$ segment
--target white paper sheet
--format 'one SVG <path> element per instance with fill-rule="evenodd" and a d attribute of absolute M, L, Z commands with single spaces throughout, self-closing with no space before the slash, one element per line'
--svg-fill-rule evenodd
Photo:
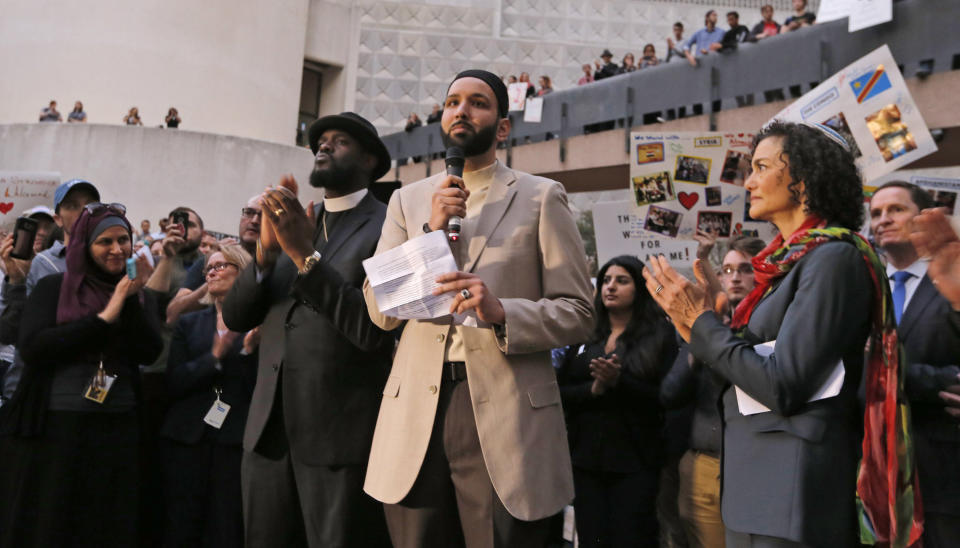
<path fill-rule="evenodd" d="M 533 123 L 540 123 L 542 118 L 543 98 L 541 97 L 532 97 L 527 99 L 526 100 L 524 111 L 524 122 Z"/>
<path fill-rule="evenodd" d="M 885 23 L 892 20 L 892 0 L 858 0 L 855 2 L 850 2 L 850 9 L 848 25 L 848 32 L 852 33 L 869 27 Z"/>
<path fill-rule="evenodd" d="M 380 312 L 388 316 L 403 319 L 428 319 L 449 315 L 449 310 L 455 295 L 451 293 L 435 296 L 431 292 L 439 285 L 434 281 L 439 275 L 459 270 L 443 231 L 434 231 L 410 240 L 395 248 L 363 261 L 363 266 L 374 293 Z"/>
<path fill-rule="evenodd" d="M 826 381 L 814 394 L 808 401 L 816 401 L 836 396 L 840 393 L 845 375 L 845 369 L 841 360 L 834 368 Z M 750 396 L 740 388 L 735 386 L 738 408 L 742 415 L 750 415 L 772 411 Z M 754 350 L 760 355 L 765 357 L 774 353 L 776 340 L 754 346 Z"/>

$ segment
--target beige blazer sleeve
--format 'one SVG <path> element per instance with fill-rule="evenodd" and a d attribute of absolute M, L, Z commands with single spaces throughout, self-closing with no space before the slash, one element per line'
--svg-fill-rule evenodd
<path fill-rule="evenodd" d="M 587 270 L 583 242 L 570 211 L 566 194 L 559 182 L 545 185 L 537 228 L 541 268 L 539 277 L 543 296 L 538 299 L 506 298 L 501 300 L 506 314 L 505 337 L 498 337 L 499 347 L 507 354 L 527 353 L 554 349 L 588 337 L 593 325 L 592 286 Z M 517 276 L 525 275 L 518 271 Z"/>

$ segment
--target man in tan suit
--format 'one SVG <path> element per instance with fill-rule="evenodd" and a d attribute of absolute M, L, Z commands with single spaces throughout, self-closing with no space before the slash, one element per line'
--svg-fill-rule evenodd
<path fill-rule="evenodd" d="M 496 144 L 509 136 L 506 88 L 494 74 L 473 70 L 458 74 L 448 91 L 441 123 L 445 144 L 463 147 L 466 163 L 463 177 L 439 175 L 405 186 L 392 195 L 377 250 L 379 254 L 432 230 L 445 230 L 452 215 L 463 217 L 461 238 L 450 245 L 461 271 L 441 276 L 438 291 L 456 294 L 451 311 L 475 313 L 478 326 L 454 325 L 451 317 L 406 322 L 381 404 L 364 489 L 385 506 L 393 546 L 543 546 L 549 533 L 548 519 L 573 498 L 572 474 L 560 397 L 549 355 L 550 349 L 586 340 L 593 325 L 592 294 L 582 242 L 559 182 L 507 169 L 496 160 Z M 380 313 L 368 283 L 364 291 L 370 316 L 379 327 L 393 330 L 403 322 Z"/>

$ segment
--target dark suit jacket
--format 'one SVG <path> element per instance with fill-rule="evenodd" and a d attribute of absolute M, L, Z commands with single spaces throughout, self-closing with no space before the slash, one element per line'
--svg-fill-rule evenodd
<path fill-rule="evenodd" d="M 228 445 L 240 445 L 256 377 L 257 354 L 241 355 L 243 336 L 238 337 L 230 350 L 220 361 L 219 369 L 211 351 L 216 324 L 216 309 L 212 307 L 180 316 L 174 329 L 170 347 L 166 377 L 171 402 L 161 430 L 161 436 L 186 444 L 196 444 L 207 436 L 218 443 Z M 221 400 L 231 406 L 222 427 L 218 430 L 202 422 L 215 400 L 214 385 L 222 389 Z"/>
<path fill-rule="evenodd" d="M 960 372 L 960 333 L 950 322 L 951 308 L 948 301 L 935 289 L 929 277 L 923 276 L 902 317 L 897 333 L 906 353 L 906 389 L 911 402 L 918 473 L 925 512 L 935 512 L 960 515 L 960 430 L 957 423 L 944 410 L 944 402 L 936 395 L 947 386 L 960 384 L 957 377 Z"/>
<path fill-rule="evenodd" d="M 376 327 L 369 318 L 361 289 L 365 276 L 361 262 L 374 254 L 387 208 L 369 193 L 356 207 L 343 213 L 330 233 L 330 241 L 322 246 L 322 230 L 315 231 L 315 245 L 323 258 L 307 275 L 300 277 L 293 262 L 283 254 L 271 270 L 263 273 L 262 281 L 258 284 L 255 264 L 251 264 L 239 277 L 224 302 L 223 316 L 228 328 L 244 332 L 262 323 L 258 374 L 242 446 L 248 451 L 255 450 L 270 416 L 281 376 L 284 425 L 293 458 L 311 465 L 366 464 L 382 393 L 389 370 L 393 341 L 391 334 Z M 320 219 L 322 206 L 317 206 L 315 218 Z"/>
<path fill-rule="evenodd" d="M 693 325 L 690 348 L 693 355 L 772 411 L 747 416 L 740 414 L 733 386 L 723 393 L 724 434 L 722 453 L 722 514 L 725 525 L 733 531 L 778 537 L 816 546 L 853 546 L 857 530 L 854 501 L 858 447 L 862 437 L 861 415 L 857 395 L 871 313 L 873 288 L 862 254 L 852 245 L 844 242 L 827 242 L 808 252 L 755 308 L 743 338 L 736 337 L 713 313 L 702 314 Z M 807 402 L 842 358 L 846 374 L 839 396 L 812 402 Z M 764 358 L 755 352 L 752 345 L 776 340 L 775 354 Z"/>

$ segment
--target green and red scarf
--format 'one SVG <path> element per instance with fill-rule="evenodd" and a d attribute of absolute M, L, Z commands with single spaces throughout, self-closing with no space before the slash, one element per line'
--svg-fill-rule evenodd
<path fill-rule="evenodd" d="M 889 284 L 885 269 L 871 245 L 860 235 L 846 228 L 826 226 L 826 221 L 810 216 L 786 242 L 781 234 L 752 260 L 755 276 L 755 287 L 736 309 L 731 327 L 737 330 L 746 327 L 754 308 L 773 288 L 773 283 L 787 274 L 797 262 L 817 246 L 830 241 L 843 241 L 852 244 L 862 253 L 874 286 L 874 301 L 868 360 L 866 368 L 866 403 L 862 449 L 863 454 L 859 467 L 856 493 L 861 543 L 897 547 L 916 546 L 923 529 L 922 508 L 914 458 L 909 405 L 904 390 L 905 371 L 902 348 L 898 341 Z"/>

